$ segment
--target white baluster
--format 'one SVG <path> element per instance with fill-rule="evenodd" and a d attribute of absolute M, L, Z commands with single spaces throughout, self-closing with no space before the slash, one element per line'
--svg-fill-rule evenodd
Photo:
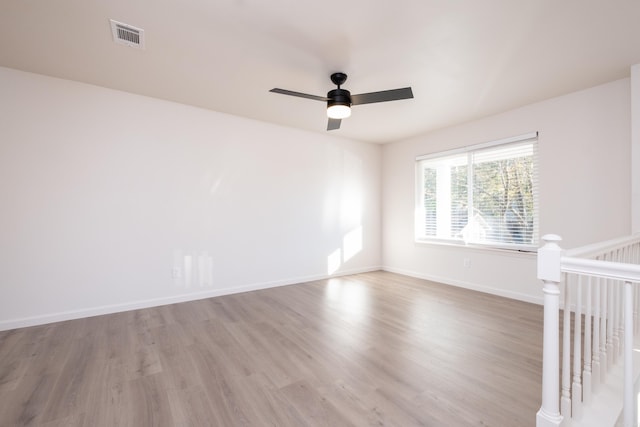
<path fill-rule="evenodd" d="M 625 291 L 623 282 L 618 282 L 616 287 L 617 293 L 617 323 L 618 353 L 618 360 L 620 357 L 624 358 L 624 343 L 625 315 Z M 633 262 L 632 251 L 632 245 L 630 243 L 621 249 L 619 262 L 630 264 Z"/>
<path fill-rule="evenodd" d="M 633 326 L 632 322 L 633 302 L 633 285 L 629 282 L 625 282 L 624 287 L 625 322 L 624 345 L 624 407 L 623 411 L 624 415 L 624 427 L 633 427 L 636 423 L 636 399 L 634 399 L 633 386 Z"/>
<path fill-rule="evenodd" d="M 574 281 L 576 284 L 575 310 L 574 327 L 574 344 L 573 373 L 574 371 L 571 397 L 572 395 L 572 418 L 578 420 L 582 419 L 582 395 L 581 370 L 581 360 L 582 352 L 581 348 L 582 334 L 582 276 L 578 276 L 576 281 L 574 276 Z"/>
<path fill-rule="evenodd" d="M 614 364 L 618 363 L 622 354 L 622 348 L 624 344 L 623 334 L 624 334 L 623 324 L 624 320 L 623 318 L 624 314 L 624 288 L 622 283 L 616 280 L 614 283 L 615 307 L 615 323 L 613 333 L 613 351 L 615 355 L 614 360 Z M 622 259 L 620 262 L 624 262 Z"/>
<path fill-rule="evenodd" d="M 593 292 L 594 298 L 594 308 L 595 310 L 593 322 L 592 365 L 592 392 L 595 393 L 598 391 L 601 381 L 600 366 L 600 353 L 599 349 L 600 337 L 600 306 L 601 308 L 600 299 L 601 294 L 600 289 L 600 278 L 594 278 L 594 288 Z"/>
<path fill-rule="evenodd" d="M 608 314 L 607 309 L 607 292 L 608 284 L 605 278 L 600 281 L 601 299 L 600 334 L 600 370 L 601 378 L 600 380 L 602 384 L 606 383 L 608 368 L 608 364 L 607 351 L 606 347 Z"/>
<path fill-rule="evenodd" d="M 584 345 L 584 360 L 583 383 L 583 402 L 585 406 L 591 404 L 592 386 L 592 371 L 591 359 L 592 355 L 591 348 L 591 337 L 592 331 L 591 327 L 592 319 L 592 292 L 591 277 L 589 276 L 586 281 L 586 305 L 585 322 Z"/>
<path fill-rule="evenodd" d="M 571 310 L 570 287 L 568 281 L 567 275 L 563 274 L 564 299 L 563 312 L 563 334 L 562 343 L 563 347 L 562 358 L 562 382 L 561 405 L 561 413 L 565 419 L 571 418 L 571 379 L 570 375 L 571 361 L 570 357 L 571 341 L 571 327 L 570 322 Z"/>
<path fill-rule="evenodd" d="M 547 235 L 542 237 L 545 244 L 538 252 L 537 276 L 543 281 L 544 305 L 543 362 L 542 395 L 542 405 L 536 416 L 536 427 L 558 427 L 562 424 L 563 418 L 559 411 L 559 299 L 560 295 L 559 286 L 561 276 L 560 269 L 560 261 L 562 250 L 557 243 L 562 239 L 555 235 Z"/>
<path fill-rule="evenodd" d="M 607 358 L 606 369 L 607 373 L 611 371 L 612 363 L 614 359 L 613 348 L 613 296 L 613 289 L 615 285 L 612 280 L 606 280 L 606 307 L 607 315 L 603 316 L 606 321 L 606 338 L 605 342 Z M 614 252 L 610 252 L 607 257 L 607 261 L 612 261 Z"/>
<path fill-rule="evenodd" d="M 621 305 L 622 299 L 620 295 L 622 290 L 621 283 L 614 281 L 612 284 L 613 300 L 612 304 L 613 310 L 613 314 L 612 318 L 613 322 L 612 329 L 612 354 L 613 364 L 616 364 L 621 354 L 620 345 L 621 347 L 621 342 L 620 338 L 622 330 L 621 319 L 622 312 Z M 626 262 L 624 254 L 625 254 L 624 248 L 619 248 L 616 252 L 614 261 L 622 263 Z"/>

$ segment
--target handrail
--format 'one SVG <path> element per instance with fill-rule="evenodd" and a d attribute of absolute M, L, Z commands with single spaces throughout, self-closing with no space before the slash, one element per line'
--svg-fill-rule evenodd
<path fill-rule="evenodd" d="M 560 260 L 562 272 L 585 275 L 622 281 L 628 281 L 632 283 L 640 283 L 640 266 L 610 261 L 587 259 L 572 257 L 562 256 Z"/>
<path fill-rule="evenodd" d="M 579 247 L 565 250 L 565 255 L 569 257 L 573 257 L 588 258 L 626 246 L 631 243 L 636 242 L 640 239 L 640 233 L 636 233 L 634 234 L 620 237 Z"/>

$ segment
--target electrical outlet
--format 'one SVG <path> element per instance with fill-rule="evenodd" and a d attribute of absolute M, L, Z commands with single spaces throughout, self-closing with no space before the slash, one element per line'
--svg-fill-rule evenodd
<path fill-rule="evenodd" d="M 173 267 L 172 272 L 172 276 L 174 279 L 178 279 L 182 277 L 182 273 L 180 267 Z"/>
<path fill-rule="evenodd" d="M 469 258 L 464 258 L 463 261 L 463 266 L 466 268 L 470 268 L 471 266 L 471 262 Z"/>

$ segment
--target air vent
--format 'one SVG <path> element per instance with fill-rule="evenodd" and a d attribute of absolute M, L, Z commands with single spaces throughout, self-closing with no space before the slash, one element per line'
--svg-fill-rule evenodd
<path fill-rule="evenodd" d="M 112 20 L 110 20 L 113 38 L 116 43 L 123 44 L 132 47 L 144 49 L 144 30 L 133 26 Z"/>

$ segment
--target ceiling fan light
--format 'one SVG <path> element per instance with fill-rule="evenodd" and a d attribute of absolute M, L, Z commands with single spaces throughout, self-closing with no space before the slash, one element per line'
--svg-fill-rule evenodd
<path fill-rule="evenodd" d="M 349 117 L 351 114 L 351 98 L 350 93 L 348 90 L 337 88 L 328 92 L 327 97 L 328 98 L 327 105 L 327 114 L 330 119 L 343 119 Z"/>
<path fill-rule="evenodd" d="M 351 114 L 351 109 L 349 105 L 334 104 L 327 107 L 327 114 L 329 118 L 336 119 L 343 119 L 349 117 Z"/>

